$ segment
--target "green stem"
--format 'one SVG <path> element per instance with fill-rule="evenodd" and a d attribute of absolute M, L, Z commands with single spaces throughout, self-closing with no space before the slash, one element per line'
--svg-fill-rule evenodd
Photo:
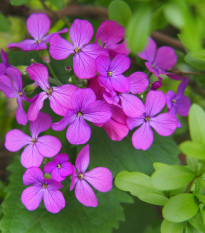
<path fill-rule="evenodd" d="M 54 79 L 50 77 L 49 78 L 49 82 L 54 85 L 60 86 L 63 85 L 59 80 Z"/>
<path fill-rule="evenodd" d="M 49 64 L 51 63 L 47 63 L 48 68 L 51 73 L 53 77 L 58 83 L 58 86 L 60 84 L 61 86 L 62 84 L 58 78 L 53 70 L 52 66 Z"/>

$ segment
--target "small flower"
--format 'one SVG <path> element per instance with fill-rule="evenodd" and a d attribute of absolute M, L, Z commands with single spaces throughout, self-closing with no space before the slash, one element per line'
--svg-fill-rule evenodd
<path fill-rule="evenodd" d="M 12 67 L 11 66 L 8 62 L 8 56 L 4 50 L 2 48 L 1 50 L 1 58 L 3 62 L 1 63 L 0 64 L 0 75 L 5 74 L 6 74 L 6 70 L 8 67 Z"/>
<path fill-rule="evenodd" d="M 67 110 L 67 112 L 62 120 L 52 125 L 52 128 L 57 131 L 60 131 L 66 128 L 67 125 L 69 124 L 67 131 L 66 136 L 68 140 L 71 144 L 83 144 L 87 142 L 90 138 L 91 134 L 91 130 L 89 125 L 87 124 L 85 120 L 95 123 L 105 123 L 110 119 L 111 115 L 111 111 L 109 105 L 105 101 L 101 100 L 96 100 L 95 94 L 93 90 L 89 88 L 79 89 L 73 93 L 71 101 L 72 107 Z"/>
<path fill-rule="evenodd" d="M 32 80 L 33 80 L 44 90 L 40 94 L 36 95 L 34 102 L 30 105 L 28 112 L 28 118 L 31 122 L 32 121 L 36 119 L 40 110 L 42 109 L 43 105 L 45 99 L 49 98 L 50 104 L 51 109 L 57 114 L 63 116 L 64 116 L 67 110 L 71 105 L 71 97 L 73 93 L 76 89 L 79 89 L 75 86 L 70 84 L 66 84 L 61 86 L 55 87 L 51 87 L 48 81 L 49 75 L 46 66 L 37 63 L 33 63 L 32 65 L 27 68 L 27 71 Z"/>
<path fill-rule="evenodd" d="M 72 174 L 73 170 L 73 166 L 69 161 L 68 163 L 69 158 L 67 154 L 63 153 L 61 154 L 59 154 L 54 157 L 53 161 L 50 162 L 45 165 L 44 170 L 45 173 L 51 173 L 51 178 L 59 182 L 60 182 L 66 179 L 66 177 Z"/>
<path fill-rule="evenodd" d="M 34 166 L 39 167 L 43 161 L 43 157 L 52 157 L 57 154 L 60 150 L 62 145 L 60 141 L 56 137 L 48 135 L 38 137 L 40 133 L 49 129 L 52 125 L 52 121 L 51 117 L 47 114 L 40 112 L 38 118 L 34 121 L 29 122 L 30 125 L 31 137 L 27 135 L 23 132 L 17 129 L 10 130 L 5 137 L 5 145 L 6 149 L 13 152 L 18 151 L 23 147 L 26 146 L 24 150 L 21 155 L 21 162 L 23 166 L 27 168 Z"/>
<path fill-rule="evenodd" d="M 38 208 L 43 198 L 44 204 L 45 206 L 48 211 L 52 213 L 57 213 L 62 209 L 65 207 L 65 200 L 63 194 L 57 189 L 61 189 L 63 186 L 62 184 L 52 179 L 44 179 L 43 173 L 40 168 L 36 167 L 32 167 L 27 169 L 23 176 L 23 181 L 24 185 L 30 185 L 32 186 L 26 188 L 23 192 L 21 196 L 21 200 L 22 202 L 28 210 L 32 211 Z"/>
<path fill-rule="evenodd" d="M 58 35 L 57 34 L 51 37 L 49 51 L 52 57 L 57 60 L 61 60 L 67 58 L 69 55 L 74 54 L 73 59 L 73 69 L 75 74 L 81 79 L 93 78 L 96 74 L 96 67 L 95 60 L 97 56 L 102 55 L 108 55 L 107 51 L 102 48 L 97 44 L 88 44 L 93 36 L 94 31 L 91 23 L 86 20 L 75 19 L 70 29 L 69 34 L 70 39 L 72 44 Z"/>
<path fill-rule="evenodd" d="M 23 88 L 22 77 L 20 71 L 17 69 L 12 67 L 8 67 L 6 70 L 6 74 L 8 75 L 0 75 L 0 90 L 9 98 L 16 98 L 18 106 L 17 108 L 16 115 L 16 119 L 19 124 L 26 125 L 28 120 L 27 115 L 24 110 L 23 107 L 23 101 L 31 102 L 33 100 L 26 98 Z M 10 76 L 11 78 L 11 79 L 9 78 Z"/>
<path fill-rule="evenodd" d="M 129 129 L 132 129 L 136 127 L 140 126 L 134 133 L 132 137 L 132 142 L 134 147 L 137 149 L 147 150 L 152 144 L 153 142 L 153 134 L 152 127 L 159 135 L 164 136 L 168 136 L 172 134 L 175 130 L 177 126 L 177 122 L 176 117 L 169 113 L 164 113 L 157 115 L 163 108 L 165 106 L 166 102 L 166 98 L 163 92 L 161 91 L 150 91 L 147 95 L 146 101 L 144 107 L 145 112 L 142 116 L 135 118 L 129 118 L 128 117 L 127 122 Z"/>
<path fill-rule="evenodd" d="M 113 57 L 120 53 L 123 54 L 128 55 L 129 53 L 129 49 L 127 48 L 125 40 L 122 42 L 123 38 L 124 40 L 125 33 L 125 29 L 120 25 L 117 22 L 108 20 L 103 22 L 102 22 L 98 29 L 96 33 L 96 37 L 95 42 L 96 44 L 99 40 L 100 42 L 102 47 L 108 50 L 111 57 Z"/>
<path fill-rule="evenodd" d="M 50 20 L 48 16 L 46 14 L 42 13 L 33 13 L 35 14 L 31 14 L 27 20 L 27 29 L 29 33 L 33 39 L 27 39 L 21 42 L 17 43 L 10 43 L 8 46 L 9 50 L 11 48 L 19 48 L 23 50 L 23 51 L 42 50 L 47 48 L 46 42 L 48 42 L 50 41 L 50 37 L 54 34 L 58 34 L 65 33 L 69 30 L 66 28 L 58 32 L 47 34 L 50 28 Z"/>
<path fill-rule="evenodd" d="M 71 183 L 70 190 L 73 190 L 75 185 L 76 185 L 75 190 L 75 195 L 78 201 L 82 203 L 84 205 L 88 207 L 97 207 L 98 203 L 98 201 L 94 192 L 90 186 L 89 184 L 90 184 L 97 190 L 101 192 L 107 192 L 112 189 L 112 174 L 109 169 L 102 167 L 97 167 L 87 172 L 86 171 L 89 165 L 90 158 L 89 151 L 89 145 L 86 145 L 80 152 L 76 158 L 75 167 L 73 170 L 72 179 Z M 77 173 L 76 171 L 77 168 Z"/>

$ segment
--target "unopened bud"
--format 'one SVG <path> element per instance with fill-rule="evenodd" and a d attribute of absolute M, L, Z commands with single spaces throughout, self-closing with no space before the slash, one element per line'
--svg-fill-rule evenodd
<path fill-rule="evenodd" d="M 40 49 L 39 54 L 43 62 L 49 64 L 50 62 L 50 58 L 49 54 L 47 50 L 41 50 Z"/>

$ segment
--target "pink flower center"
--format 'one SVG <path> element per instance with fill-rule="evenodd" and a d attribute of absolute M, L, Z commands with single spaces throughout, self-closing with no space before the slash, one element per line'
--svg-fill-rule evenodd
<path fill-rule="evenodd" d="M 110 71 L 108 71 L 107 74 L 110 78 L 112 76 L 112 72 Z"/>
<path fill-rule="evenodd" d="M 45 183 L 43 183 L 42 187 L 45 189 L 47 189 L 48 185 Z"/>
<path fill-rule="evenodd" d="M 147 115 L 147 117 L 145 117 L 145 121 L 147 122 L 151 120 L 150 119 Z"/>
<path fill-rule="evenodd" d="M 47 95 L 51 96 L 53 89 L 54 88 L 50 88 L 46 90 Z"/>
<path fill-rule="evenodd" d="M 62 167 L 61 164 L 58 164 L 57 167 L 59 169 Z"/>
<path fill-rule="evenodd" d="M 78 174 L 78 179 L 81 180 L 83 179 L 84 175 L 81 173 Z"/>

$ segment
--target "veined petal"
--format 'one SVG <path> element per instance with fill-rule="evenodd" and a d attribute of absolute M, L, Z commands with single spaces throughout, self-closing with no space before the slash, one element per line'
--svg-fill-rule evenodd
<path fill-rule="evenodd" d="M 152 63 L 154 61 L 156 52 L 156 45 L 155 41 L 151 38 L 149 38 L 146 48 L 141 52 L 139 53 L 138 54 L 139 57 Z"/>
<path fill-rule="evenodd" d="M 110 77 L 110 80 L 112 84 L 113 89 L 119 92 L 128 92 L 130 89 L 129 81 L 124 75 L 120 74 L 116 75 L 112 75 L 114 76 Z"/>
<path fill-rule="evenodd" d="M 39 93 L 33 103 L 32 102 L 28 110 L 28 117 L 29 121 L 35 121 L 37 118 L 39 114 L 39 113 L 43 106 L 44 100 L 48 98 L 48 96 L 45 92 L 41 92 L 40 95 Z"/>
<path fill-rule="evenodd" d="M 80 48 L 85 45 L 89 43 L 92 37 L 94 32 L 92 24 L 89 21 L 85 20 L 75 19 L 73 23 L 70 28 L 69 35 L 70 39 L 72 42 L 75 48 L 77 47 Z"/>
<path fill-rule="evenodd" d="M 133 94 L 139 94 L 145 91 L 147 88 L 149 84 L 149 83 L 148 79 L 147 74 L 146 74 L 142 72 L 136 72 L 132 74 L 128 77 L 127 77 L 129 81 L 130 85 L 130 92 Z"/>
<path fill-rule="evenodd" d="M 146 115 L 151 117 L 156 115 L 157 114 L 162 110 L 166 103 L 166 99 L 165 94 L 161 91 L 149 91 L 146 98 L 145 105 Z"/>
<path fill-rule="evenodd" d="M 168 136 L 172 134 L 175 131 L 178 124 L 176 117 L 171 114 L 167 113 L 163 113 L 155 117 L 151 118 L 150 123 L 150 124 L 155 130 L 159 135 L 164 136 Z"/>
<path fill-rule="evenodd" d="M 68 141 L 72 144 L 77 145 L 81 144 L 85 144 L 90 138 L 91 134 L 91 130 L 90 127 L 83 118 L 82 115 L 81 117 L 77 117 L 70 125 L 67 130 L 66 136 Z"/>
<path fill-rule="evenodd" d="M 125 40 L 122 43 L 118 44 L 109 44 L 108 46 L 108 43 L 106 48 L 108 49 L 108 50 L 111 57 L 115 57 L 117 54 L 121 54 L 128 55 L 130 52 L 130 50 L 129 50 Z"/>
<path fill-rule="evenodd" d="M 113 72 L 114 75 L 118 75 L 124 73 L 130 66 L 130 60 L 126 55 L 122 54 L 119 54 L 115 56 L 111 63 L 110 67 L 110 71 Z"/>
<path fill-rule="evenodd" d="M 69 160 L 69 156 L 65 153 L 60 153 L 62 154 L 59 154 L 55 156 L 53 161 L 55 161 L 57 163 L 63 163 L 68 161 Z"/>
<path fill-rule="evenodd" d="M 98 81 L 101 86 L 103 87 L 109 92 L 113 91 L 113 86 L 111 81 L 111 77 L 105 76 L 103 76 L 99 75 L 98 77 Z"/>
<path fill-rule="evenodd" d="M 23 184 L 26 185 L 32 185 L 36 184 L 36 185 L 41 183 L 43 181 L 44 177 L 43 173 L 39 167 L 31 167 L 27 169 L 23 176 Z"/>
<path fill-rule="evenodd" d="M 73 172 L 73 165 L 69 162 L 65 162 L 61 164 L 63 165 L 62 166 L 60 170 L 59 168 L 59 173 L 62 174 L 60 175 L 65 177 L 71 175 Z"/>
<path fill-rule="evenodd" d="M 54 161 L 50 161 L 52 162 L 48 162 L 44 167 L 44 172 L 46 173 L 50 173 L 55 169 L 59 169 L 57 167 L 58 163 Z M 51 178 L 54 179 L 56 178 Z"/>
<path fill-rule="evenodd" d="M 39 152 L 35 144 L 29 144 L 24 150 L 21 155 L 21 161 L 22 165 L 26 168 L 33 167 L 33 166 L 35 167 L 39 167 L 41 164 L 43 160 L 43 157 Z"/>
<path fill-rule="evenodd" d="M 54 58 L 56 60 L 61 60 L 66 58 L 70 55 L 73 54 L 75 49 L 74 48 L 72 44 L 57 34 L 53 34 L 50 39 L 50 43 L 49 52 L 53 59 Z"/>
<path fill-rule="evenodd" d="M 38 43 L 34 40 L 30 39 L 27 39 L 23 41 L 18 43 L 10 43 L 7 47 L 8 49 L 15 48 L 19 48 L 23 50 L 24 52 L 28 51 L 39 50 L 47 49 L 47 47 L 46 43 L 42 42 Z"/>
<path fill-rule="evenodd" d="M 75 185 L 78 181 L 77 174 L 76 175 L 76 170 L 75 166 L 73 166 L 73 170 L 72 177 L 71 181 L 70 190 L 71 191 L 74 189 Z"/>
<path fill-rule="evenodd" d="M 107 56 L 108 58 L 109 54 L 105 49 L 101 47 L 97 44 L 89 44 L 85 46 L 80 50 L 82 51 L 86 54 L 93 58 L 94 59 L 95 59 L 99 56 Z"/>
<path fill-rule="evenodd" d="M 112 183 L 113 179 L 112 174 L 109 169 L 102 167 L 98 167 L 89 171 L 84 174 L 84 179 L 90 183 L 94 188 L 101 192 L 107 192 L 112 189 Z"/>
<path fill-rule="evenodd" d="M 90 159 L 89 144 L 88 144 L 82 148 L 77 157 L 75 162 L 75 166 L 79 174 L 80 173 L 84 173 L 87 169 L 89 165 Z"/>
<path fill-rule="evenodd" d="M 30 15 L 27 20 L 27 29 L 30 34 L 35 40 L 42 39 L 43 39 L 44 35 L 47 34 L 50 28 L 50 20 L 48 16 L 46 14 L 42 13 L 34 13 Z"/>
<path fill-rule="evenodd" d="M 44 193 L 43 197 L 45 206 L 48 211 L 52 213 L 57 213 L 62 209 L 65 207 L 65 200 L 63 194 L 58 190 L 50 190 L 46 189 L 44 192 Z"/>
<path fill-rule="evenodd" d="M 6 73 L 7 66 L 6 68 L 5 64 L 1 63 L 0 63 L 0 75 L 2 75 Z"/>
<path fill-rule="evenodd" d="M 8 132 L 7 133 L 5 136 L 5 146 L 7 150 L 14 152 L 19 150 L 23 147 L 31 142 L 31 137 L 30 137 L 21 131 L 17 129 L 13 129 Z"/>
<path fill-rule="evenodd" d="M 180 96 L 184 95 L 184 92 L 187 86 L 189 81 L 188 82 L 188 78 L 185 77 L 179 85 L 177 91 L 177 95 L 176 93 L 177 98 L 182 97 Z"/>
<path fill-rule="evenodd" d="M 47 35 L 43 38 L 43 41 L 49 43 L 50 42 L 50 38 L 55 34 L 62 34 L 68 32 L 68 28 L 65 28 L 61 30 L 53 33 L 51 33 Z"/>
<path fill-rule="evenodd" d="M 144 121 L 144 116 L 143 115 L 141 116 L 136 118 L 132 118 L 128 117 L 127 120 L 127 124 L 130 130 L 131 128 L 131 130 L 134 129 L 136 127 L 137 127 L 143 124 L 145 120 Z"/>
<path fill-rule="evenodd" d="M 0 75 L 0 90 L 9 98 L 15 98 L 18 96 L 18 92 L 14 89 L 11 79 L 8 76 L 4 75 Z"/>
<path fill-rule="evenodd" d="M 17 69 L 13 67 L 8 67 L 6 70 L 7 75 L 12 79 L 13 85 L 15 89 L 19 92 L 21 92 L 23 87 L 22 77 L 21 72 Z"/>
<path fill-rule="evenodd" d="M 45 157 L 52 157 L 57 154 L 60 150 L 62 146 L 62 145 L 59 139 L 53 136 L 47 135 L 45 135 L 38 138 L 36 143 L 35 144 L 40 154 Z"/>
<path fill-rule="evenodd" d="M 82 203 L 84 205 L 88 207 L 97 207 L 98 203 L 98 201 L 94 192 L 87 182 L 83 180 L 79 180 L 76 185 L 75 190 L 75 195 L 78 201 Z"/>
<path fill-rule="evenodd" d="M 109 57 L 105 56 L 100 56 L 96 58 L 96 63 L 97 71 L 98 71 L 100 75 L 107 77 L 108 73 L 109 70 L 110 72 L 110 69 L 111 61 Z"/>
<path fill-rule="evenodd" d="M 149 124 L 148 123 L 144 123 L 136 130 L 132 136 L 132 143 L 135 148 L 138 149 L 146 150 L 152 145 L 153 141 L 153 132 Z"/>
<path fill-rule="evenodd" d="M 24 204 L 27 209 L 31 211 L 37 209 L 40 204 L 41 201 L 43 197 L 43 191 L 40 187 L 36 186 L 33 186 L 26 188 L 23 192 L 21 196 L 21 200 L 23 204 Z"/>
<path fill-rule="evenodd" d="M 176 95 L 173 91 L 169 90 L 166 95 L 166 100 L 168 109 L 173 111 L 174 108 L 175 110 L 175 105 L 174 105 L 172 101 L 175 99 L 176 101 Z M 174 113 L 175 111 L 174 109 Z"/>
<path fill-rule="evenodd" d="M 16 113 L 16 119 L 18 123 L 19 124 L 26 125 L 28 121 L 28 118 L 26 112 L 24 111 L 23 104 L 23 98 L 21 97 L 17 97 L 17 101 L 18 105 Z"/>
<path fill-rule="evenodd" d="M 1 50 L 1 58 L 3 62 L 3 64 L 7 67 L 9 67 L 10 66 L 8 62 L 8 56 L 6 52 L 2 49 Z"/>
<path fill-rule="evenodd" d="M 175 105 L 177 115 L 178 113 L 181 116 L 188 116 L 189 111 L 191 104 L 190 99 L 186 96 L 181 96 L 178 100 L 177 98 Z"/>

